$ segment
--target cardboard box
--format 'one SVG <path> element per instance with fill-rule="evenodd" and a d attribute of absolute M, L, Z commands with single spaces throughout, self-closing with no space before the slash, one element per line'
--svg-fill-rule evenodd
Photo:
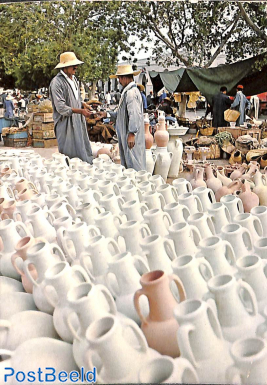
<path fill-rule="evenodd" d="M 38 148 L 48 148 L 52 147 L 57 146 L 57 139 L 33 139 L 33 147 Z"/>
<path fill-rule="evenodd" d="M 53 122 L 53 113 L 48 113 L 36 112 L 38 113 L 34 113 L 33 120 L 35 122 Z"/>
<path fill-rule="evenodd" d="M 48 123 L 38 122 L 34 122 L 32 126 L 32 129 L 35 131 L 45 131 L 54 130 L 54 122 Z"/>
<path fill-rule="evenodd" d="M 47 130 L 45 131 L 39 130 L 35 131 L 33 131 L 33 139 L 47 139 L 56 138 L 54 130 Z"/>

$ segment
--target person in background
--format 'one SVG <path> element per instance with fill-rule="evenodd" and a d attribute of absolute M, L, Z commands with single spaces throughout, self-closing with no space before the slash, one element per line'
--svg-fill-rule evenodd
<path fill-rule="evenodd" d="M 145 141 L 144 126 L 143 105 L 142 98 L 133 77 L 139 74 L 141 71 L 134 71 L 131 65 L 128 64 L 124 65 L 119 65 L 116 74 L 109 77 L 112 78 L 118 78 L 120 83 L 123 88 L 119 105 L 117 111 L 98 112 L 98 116 L 105 118 L 108 117 L 116 123 L 116 128 L 120 154 L 121 164 L 127 168 L 132 168 L 137 171 L 146 169 L 146 162 Z"/>
<path fill-rule="evenodd" d="M 14 98 L 10 95 L 9 94 L 6 98 L 5 103 L 5 118 L 13 118 L 14 116 L 15 104 L 14 106 L 13 100 Z"/>
<path fill-rule="evenodd" d="M 147 106 L 147 99 L 144 92 L 145 88 L 142 84 L 137 84 L 137 86 L 140 92 L 142 97 L 143 105 L 144 112 L 146 112 Z"/>
<path fill-rule="evenodd" d="M 167 96 L 166 91 L 165 93 L 165 89 L 164 88 L 163 92 L 159 97 L 159 103 L 162 103 Z"/>
<path fill-rule="evenodd" d="M 49 89 L 49 93 L 52 103 L 56 137 L 57 139 L 59 152 L 64 154 L 72 158 L 77 157 L 86 162 L 92 163 L 93 159 L 92 150 L 87 131 L 86 121 L 85 118 L 92 116 L 92 112 L 89 111 L 89 107 L 82 101 L 78 82 L 75 76 L 76 71 L 78 66 L 84 63 L 77 58 L 74 52 L 65 52 L 60 55 L 60 61 L 55 68 L 60 70 L 58 74 L 51 81 Z"/>
<path fill-rule="evenodd" d="M 165 112 L 165 116 L 166 120 L 168 120 L 172 122 L 175 122 L 176 120 L 174 115 L 173 110 L 171 106 L 171 101 L 170 97 L 165 97 L 164 101 L 162 103 L 158 108 L 158 110 L 161 110 Z"/>
<path fill-rule="evenodd" d="M 153 98 L 153 93 L 151 90 L 149 94 L 147 97 L 147 104 L 149 107 L 152 103 L 153 105 L 153 100 L 152 102 Z"/>
<path fill-rule="evenodd" d="M 109 107 L 111 103 L 111 95 L 109 91 L 108 90 L 105 96 L 106 103 L 107 107 Z"/>
<path fill-rule="evenodd" d="M 118 105 L 121 97 L 121 94 L 118 88 L 115 95 L 117 105 Z"/>
<path fill-rule="evenodd" d="M 253 95 L 250 100 L 252 112 L 252 115 L 256 116 L 255 117 L 255 119 L 258 119 L 259 115 L 259 97 L 257 95 Z"/>
<path fill-rule="evenodd" d="M 251 107 L 251 105 L 249 101 L 246 97 L 243 92 L 243 85 L 238 85 L 237 88 L 237 92 L 234 100 L 231 106 L 231 109 L 235 109 L 240 112 L 240 115 L 236 122 L 236 125 L 239 126 L 242 124 L 243 125 L 246 120 L 246 110 L 249 110 Z"/>
<path fill-rule="evenodd" d="M 212 100 L 212 104 L 210 107 L 210 112 L 212 112 L 213 118 L 213 127 L 217 128 L 220 127 L 225 127 L 228 125 L 224 118 L 224 114 L 225 110 L 229 109 L 232 103 L 229 97 L 229 96 L 226 95 L 227 91 L 227 87 L 223 86 L 222 86 L 219 93 L 213 96 Z"/>

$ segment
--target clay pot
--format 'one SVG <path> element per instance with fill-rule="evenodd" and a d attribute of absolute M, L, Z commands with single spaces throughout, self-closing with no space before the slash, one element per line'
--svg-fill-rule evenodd
<path fill-rule="evenodd" d="M 259 198 L 257 194 L 251 191 L 249 183 L 247 181 L 243 180 L 242 182 L 243 182 L 241 186 L 241 192 L 239 195 L 239 197 L 242 201 L 244 209 L 245 212 L 249 213 L 253 207 L 255 207 L 259 205 Z"/>
<path fill-rule="evenodd" d="M 217 190 L 222 187 L 222 183 L 219 179 L 214 176 L 212 168 L 210 164 L 205 164 L 205 171 L 207 178 L 206 183 L 207 187 L 211 189 L 215 194 Z"/>
<path fill-rule="evenodd" d="M 153 143 L 153 137 L 151 133 L 150 134 L 149 126 L 149 122 L 145 122 L 144 124 L 145 128 L 145 143 L 146 149 L 150 149 L 152 147 Z"/>
<path fill-rule="evenodd" d="M 185 300 L 185 290 L 179 278 L 173 274 L 169 276 L 159 269 L 145 274 L 141 277 L 140 281 L 142 288 L 135 293 L 134 302 L 136 310 L 142 322 L 141 328 L 147 340 L 148 345 L 162 354 L 174 357 L 178 357 L 180 353 L 177 340 L 177 333 L 179 326 L 174 317 L 173 312 L 174 308 L 177 304 L 177 300 L 173 295 L 170 289 L 170 282 L 174 281 L 179 291 L 180 301 Z M 142 295 L 147 296 L 149 303 L 149 315 L 145 318 L 140 309 L 139 298 Z"/>
<path fill-rule="evenodd" d="M 168 143 L 169 139 L 169 134 L 167 130 L 166 132 L 165 125 L 161 129 L 160 125 L 157 124 L 156 129 L 157 127 L 156 133 L 155 131 L 154 138 L 156 143 L 158 147 L 166 147 Z"/>
<path fill-rule="evenodd" d="M 198 187 L 207 187 L 206 183 L 203 179 L 204 172 L 204 168 L 200 167 L 194 167 L 193 175 L 193 179 L 190 182 L 192 186 L 193 190 L 194 189 Z"/>
<path fill-rule="evenodd" d="M 227 186 L 223 186 L 219 189 L 217 191 L 215 195 L 217 203 L 218 202 L 219 202 L 221 198 L 222 197 L 226 195 L 232 194 L 239 189 L 240 189 L 242 182 L 239 180 L 235 181 L 234 181 Z"/>

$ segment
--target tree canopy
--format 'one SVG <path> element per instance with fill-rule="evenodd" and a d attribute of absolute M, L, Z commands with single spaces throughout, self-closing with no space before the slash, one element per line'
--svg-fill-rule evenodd
<path fill-rule="evenodd" d="M 248 55 L 255 55 L 267 50 L 267 29 L 266 6 L 265 2 L 252 2 L 202 1 L 196 3 L 185 1 L 176 1 L 126 2 L 124 4 L 125 13 L 124 24 L 125 30 L 134 35 L 142 42 L 142 47 L 147 50 L 149 46 L 153 41 L 152 55 L 157 62 L 166 66 L 172 64 L 176 65 L 208 67 L 212 64 L 218 55 L 223 51 L 226 55 L 228 63 L 244 58 Z"/>
<path fill-rule="evenodd" d="M 122 50 L 127 50 L 125 34 L 120 27 L 120 2 L 94 2 L 90 3 L 62 1 L 62 2 L 13 4 L 0 6 L 0 23 L 1 27 L 0 34 L 0 77 L 5 85 L 15 80 L 17 86 L 26 89 L 30 89 L 48 85 L 51 79 L 56 73 L 53 68 L 59 61 L 59 54 L 65 51 L 74 51 L 79 59 L 86 63 L 79 68 L 79 78 L 87 82 L 102 79 L 107 79 L 108 75 L 113 72 L 117 62 L 118 52 Z"/>
<path fill-rule="evenodd" d="M 47 86 L 56 72 L 54 68 L 59 60 L 59 54 L 65 51 L 74 51 L 85 64 L 79 68 L 79 77 L 86 82 L 90 81 L 107 80 L 109 74 L 113 72 L 117 63 L 119 53 L 125 52 L 125 59 L 132 63 L 136 61 L 135 57 L 138 47 L 148 52 L 152 49 L 151 59 L 166 67 L 171 64 L 175 65 L 209 67 L 221 52 L 225 52 L 228 63 L 266 51 L 267 35 L 266 2 L 200 1 L 196 3 L 188 1 L 100 1 L 84 2 L 78 1 L 32 2 L 0 5 L 0 72 L 1 84 L 5 86 L 16 86 L 26 89 Z"/>

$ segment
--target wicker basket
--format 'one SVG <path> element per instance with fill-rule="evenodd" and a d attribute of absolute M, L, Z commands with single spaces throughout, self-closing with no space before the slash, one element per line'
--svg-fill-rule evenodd
<path fill-rule="evenodd" d="M 206 159 L 220 159 L 221 157 L 221 149 L 218 144 L 211 144 L 210 147 L 210 151 L 207 155 Z"/>
<path fill-rule="evenodd" d="M 206 136 L 212 136 L 214 131 L 214 127 L 209 127 L 205 128 L 200 128 L 200 131 L 201 135 Z"/>

